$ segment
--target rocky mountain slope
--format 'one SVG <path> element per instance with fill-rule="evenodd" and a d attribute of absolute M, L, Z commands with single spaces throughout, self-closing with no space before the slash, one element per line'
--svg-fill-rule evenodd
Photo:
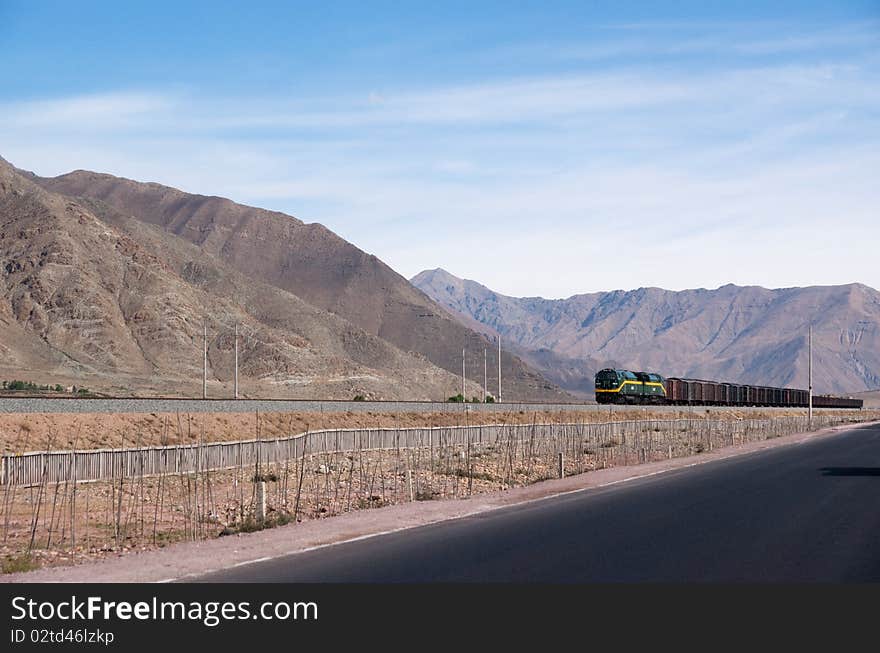
<path fill-rule="evenodd" d="M 50 179 L 31 176 L 31 180 L 53 193 L 99 201 L 122 214 L 132 216 L 197 246 L 199 251 L 250 278 L 296 296 L 314 307 L 336 314 L 371 335 L 377 336 L 405 352 L 413 352 L 455 375 L 461 374 L 461 349 L 468 350 L 467 377 L 482 379 L 482 349 L 489 350 L 489 369 L 498 369 L 493 344 L 483 335 L 467 327 L 373 255 L 368 255 L 319 224 L 308 224 L 284 214 L 241 205 L 222 198 L 194 195 L 154 183 L 142 183 L 98 173 L 78 171 Z M 564 400 L 572 398 L 505 349 L 502 355 L 505 399 Z"/>
<path fill-rule="evenodd" d="M 45 383 L 76 384 L 103 391 L 201 395 L 203 323 L 206 319 L 209 336 L 209 396 L 229 396 L 232 388 L 234 327 L 240 327 L 240 374 L 243 393 L 262 396 L 352 398 L 356 393 L 378 398 L 443 399 L 460 386 L 459 378 L 415 354 L 407 353 L 337 315 L 312 306 L 291 293 L 233 271 L 219 259 L 183 239 L 135 219 L 99 201 L 73 199 L 45 190 L 0 158 L 0 379 L 24 378 Z"/>
<path fill-rule="evenodd" d="M 592 375 L 601 367 L 616 365 L 633 369 L 656 370 L 668 376 L 676 375 L 782 386 L 806 387 L 808 374 L 808 328 L 811 317 L 814 325 L 814 386 L 817 392 L 849 393 L 880 387 L 880 292 L 860 284 L 777 289 L 728 285 L 714 290 L 699 289 L 676 292 L 653 288 L 585 294 L 557 300 L 505 297 L 473 281 L 462 280 L 440 269 L 424 271 L 412 279 L 412 283 L 451 311 L 484 325 L 487 330 L 498 332 L 530 363 L 562 387 L 577 392 L 592 392 Z"/>

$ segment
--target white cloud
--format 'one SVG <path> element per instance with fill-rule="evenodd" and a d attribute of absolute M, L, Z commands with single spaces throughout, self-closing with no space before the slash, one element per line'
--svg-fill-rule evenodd
<path fill-rule="evenodd" d="M 652 69 L 544 75 L 336 97 L 226 98 L 191 92 L 124 92 L 0 105 L 0 154 L 15 164 L 48 175 L 86 167 L 283 210 L 307 221 L 319 221 L 409 276 L 428 267 L 444 267 L 509 294 L 560 296 L 595 290 L 656 285 L 673 288 L 748 283 L 776 286 L 859 281 L 879 287 L 880 273 L 875 265 L 880 198 L 874 170 L 880 169 L 880 76 L 872 60 L 832 59 L 815 64 L 728 67 L 720 70 Z M 779 39 L 776 48 L 806 48 L 810 44 Z M 668 47 L 711 47 L 694 41 Z"/>
<path fill-rule="evenodd" d="M 133 92 L 119 92 L 104 94 L 86 95 L 55 99 L 5 103 L 0 106 L 7 128 L 30 129 L 50 127 L 74 130 L 86 128 L 115 129 L 122 127 L 140 127 L 147 121 L 153 120 L 156 114 L 172 109 L 173 101 L 167 96 L 160 94 Z"/>

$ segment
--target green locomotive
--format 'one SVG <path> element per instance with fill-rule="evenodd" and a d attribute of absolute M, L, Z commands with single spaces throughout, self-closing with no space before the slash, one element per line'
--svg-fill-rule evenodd
<path fill-rule="evenodd" d="M 637 404 L 662 404 L 666 403 L 666 394 L 665 379 L 658 374 L 606 368 L 597 373 L 595 381 L 596 399 L 598 403 Z"/>

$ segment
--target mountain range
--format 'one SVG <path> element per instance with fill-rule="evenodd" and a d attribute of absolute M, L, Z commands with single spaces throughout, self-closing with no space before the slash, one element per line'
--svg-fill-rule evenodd
<path fill-rule="evenodd" d="M 497 337 L 501 336 L 504 399 L 568 401 L 575 395 L 592 398 L 594 371 L 608 365 L 655 371 L 665 374 L 759 384 L 807 387 L 807 332 L 812 321 L 816 392 L 853 393 L 880 388 L 880 292 L 860 284 L 777 289 L 735 286 L 679 291 L 645 288 L 584 294 L 562 299 L 508 297 L 439 269 L 422 272 L 409 282 L 381 261 L 321 226 L 281 213 L 242 205 L 221 197 L 196 195 L 166 186 L 80 170 L 49 179 L 21 170 L 0 158 L 0 378 L 80 385 L 118 394 L 200 395 L 203 329 L 208 326 L 208 395 L 227 396 L 232 392 L 234 329 L 240 332 L 240 386 L 246 396 L 346 399 L 358 394 L 377 399 L 443 399 L 461 391 L 462 351 L 465 355 L 468 396 L 480 395 L 485 351 L 490 394 L 497 388 Z"/>
<path fill-rule="evenodd" d="M 240 329 L 240 386 L 247 395 L 348 399 L 357 394 L 382 399 L 443 399 L 461 390 L 461 349 L 470 351 L 468 378 L 476 379 L 477 353 L 488 347 L 498 368 L 492 341 L 464 325 L 374 256 L 365 253 L 319 224 L 308 224 L 286 214 L 240 205 L 227 199 L 189 194 L 170 187 L 81 170 L 47 179 L 0 161 L 0 378 L 83 385 L 107 392 L 199 395 L 201 391 L 203 330 L 207 325 L 209 394 L 229 396 L 233 374 L 234 329 Z M 506 350 L 502 355 L 505 395 L 511 399 L 567 399 L 572 398 Z M 480 395 L 481 385 L 469 380 L 466 395 Z"/>
<path fill-rule="evenodd" d="M 489 336 L 500 334 L 504 343 L 560 387 L 585 396 L 592 395 L 594 373 L 604 367 L 622 367 L 635 370 L 656 371 L 664 375 L 701 378 L 744 383 L 807 388 L 809 327 L 812 321 L 814 390 L 818 393 L 853 393 L 880 388 L 880 291 L 861 284 L 774 289 L 728 285 L 712 290 L 700 289 L 677 291 L 649 288 L 581 294 L 564 299 L 506 297 L 474 281 L 459 278 L 441 269 L 421 271 L 410 282 L 473 327 L 482 329 Z"/>

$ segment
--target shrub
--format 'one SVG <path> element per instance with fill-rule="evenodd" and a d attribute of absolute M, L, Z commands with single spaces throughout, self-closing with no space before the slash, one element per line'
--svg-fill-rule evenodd
<path fill-rule="evenodd" d="M 361 402 L 366 401 L 366 399 L 364 395 L 359 394 L 354 396 L 353 401 L 357 402 Z"/>
<path fill-rule="evenodd" d="M 2 567 L 2 573 L 7 574 L 30 571 L 37 568 L 39 566 L 30 554 L 23 554 L 16 556 L 8 556 L 3 560 Z"/>
<path fill-rule="evenodd" d="M 462 468 L 456 470 L 455 475 L 462 478 L 471 478 L 476 480 L 495 481 L 495 476 L 489 472 L 473 471 L 469 474 L 467 469 L 460 469 Z"/>
<path fill-rule="evenodd" d="M 446 402 L 455 403 L 463 403 L 465 400 L 462 394 L 460 393 L 456 395 L 448 398 Z"/>
<path fill-rule="evenodd" d="M 238 526 L 238 532 L 243 533 L 255 532 L 263 529 L 267 526 L 264 520 L 259 520 L 252 516 L 247 516 Z"/>
<path fill-rule="evenodd" d="M 368 497 L 362 497 L 357 499 L 357 508 L 362 509 L 379 508 L 388 504 L 382 497 L 376 495 L 372 495 Z"/>
<path fill-rule="evenodd" d="M 274 522 L 276 526 L 282 526 L 290 523 L 294 521 L 294 515 L 287 511 L 286 511 L 276 513 L 275 517 Z"/>

